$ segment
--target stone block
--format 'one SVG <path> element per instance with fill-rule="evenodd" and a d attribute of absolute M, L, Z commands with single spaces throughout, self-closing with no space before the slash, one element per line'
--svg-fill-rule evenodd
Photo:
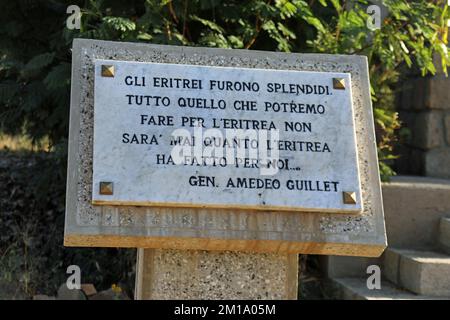
<path fill-rule="evenodd" d="M 442 147 L 444 148 L 439 148 L 431 150 L 425 154 L 425 174 L 428 176 L 433 177 L 446 178 L 450 178 L 450 147 Z"/>
<path fill-rule="evenodd" d="M 450 146 L 450 114 L 446 114 L 444 118 L 445 130 L 446 134 L 445 135 L 447 144 Z"/>
<path fill-rule="evenodd" d="M 450 79 L 445 77 L 444 75 L 437 75 L 437 76 L 425 78 L 419 76 L 405 80 L 402 85 L 401 91 L 402 89 L 399 108 L 402 110 L 420 110 L 431 109 L 450 110 Z"/>
<path fill-rule="evenodd" d="M 400 256 L 399 252 L 394 249 L 390 248 L 387 248 L 383 254 L 382 258 L 383 260 L 382 274 L 384 278 L 385 278 L 393 283 L 397 284 L 399 275 L 398 272 L 399 272 Z"/>
<path fill-rule="evenodd" d="M 412 133 L 412 140 L 411 142 L 414 147 L 425 149 L 429 149 L 438 147 L 444 144 L 444 133 L 442 117 L 441 113 L 437 111 L 428 112 L 420 113 L 415 117 L 413 126 L 411 127 Z"/>
<path fill-rule="evenodd" d="M 400 251 L 399 278 L 399 285 L 415 293 L 425 295 L 450 297 L 450 257 L 442 254 L 428 251 L 402 250 Z"/>
<path fill-rule="evenodd" d="M 450 254 L 450 217 L 445 217 L 447 218 L 441 218 L 440 222 L 439 235 L 439 242 L 440 248 L 446 252 L 448 254 Z"/>
<path fill-rule="evenodd" d="M 427 247 L 432 246 L 436 244 L 436 236 L 438 233 L 440 218 L 444 216 L 450 212 L 450 180 L 431 178 L 407 176 L 398 176 L 392 178 L 391 182 L 382 185 L 384 207 L 388 242 L 390 247 L 408 248 Z"/>
<path fill-rule="evenodd" d="M 450 110 L 450 78 L 446 78 L 445 76 L 435 76 L 437 77 L 427 78 L 427 84 L 426 89 L 427 91 L 425 99 L 425 107 L 431 109 L 443 109 Z"/>
<path fill-rule="evenodd" d="M 298 255 L 266 253 L 219 252 L 185 250 L 139 249 L 137 261 L 136 288 L 135 298 L 139 300 L 156 299 L 160 300 L 171 299 L 249 299 L 256 300 L 279 299 L 296 299 L 298 287 Z"/>

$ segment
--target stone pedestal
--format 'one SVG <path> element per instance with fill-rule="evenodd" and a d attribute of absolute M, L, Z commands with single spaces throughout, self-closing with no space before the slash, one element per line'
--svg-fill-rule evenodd
<path fill-rule="evenodd" d="M 137 300 L 156 299 L 297 299 L 298 283 L 298 254 L 283 254 L 251 253 L 223 251 L 176 250 L 158 249 L 138 249 L 135 296 Z"/>
<path fill-rule="evenodd" d="M 152 45 L 140 43 L 123 43 L 83 39 L 75 39 L 73 47 L 71 112 L 70 121 L 66 217 L 64 244 L 68 246 L 145 248 L 139 250 L 136 292 L 137 299 L 295 299 L 297 295 L 298 254 L 323 254 L 378 257 L 387 245 L 382 204 L 371 101 L 367 58 L 360 56 L 297 54 Z M 167 168 L 161 167 L 161 171 L 144 170 L 145 174 L 135 178 L 124 173 L 123 179 L 112 179 L 107 171 L 101 181 L 94 180 L 94 131 L 99 92 L 95 87 L 101 77 L 125 80 L 125 74 L 120 70 L 127 62 L 157 63 L 247 69 L 263 69 L 310 72 L 325 72 L 327 77 L 312 82 L 322 84 L 335 96 L 322 95 L 322 100 L 335 110 L 337 95 L 351 97 L 353 120 L 347 128 L 354 127 L 354 132 L 345 137 L 333 135 L 330 139 L 336 149 L 338 140 L 357 145 L 357 162 L 350 166 L 353 173 L 358 172 L 359 184 L 338 185 L 343 189 L 333 191 L 334 201 L 339 204 L 333 207 L 325 205 L 333 193 L 329 190 L 308 187 L 308 192 L 294 191 L 288 184 L 303 177 L 320 177 L 324 167 L 334 166 L 332 177 L 343 170 L 330 153 L 321 168 L 311 166 L 318 163 L 300 157 L 305 175 L 290 171 L 283 180 L 284 191 L 279 196 L 286 200 L 282 208 L 268 207 L 266 192 L 250 195 L 248 199 L 231 199 L 232 207 L 220 200 L 215 207 L 212 201 L 199 202 L 193 197 L 182 202 L 164 197 L 145 205 L 133 197 L 115 202 L 111 196 L 127 192 L 123 184 L 140 186 L 144 195 L 159 193 L 162 187 L 167 188 L 168 179 L 177 184 L 179 179 L 165 175 Z M 107 163 L 133 161 L 137 163 L 149 155 L 143 145 L 141 149 L 108 157 Z M 317 197 L 315 206 L 302 207 L 292 206 L 291 197 L 298 201 L 313 194 L 309 191 L 324 193 Z M 342 112 L 328 119 L 313 116 L 325 128 L 327 123 L 342 123 Z M 154 174 L 158 175 L 158 185 L 143 189 L 141 182 Z M 215 192 L 202 189 L 196 190 L 214 198 L 225 185 L 213 183 Z M 104 203 L 93 196 L 96 192 L 110 199 Z M 232 172 L 219 171 L 221 176 L 240 177 Z M 113 105 L 127 103 L 123 94 Z M 320 130 L 314 132 L 313 139 L 321 140 Z M 138 118 L 124 117 L 135 125 Z M 273 116 L 280 121 L 287 115 L 278 114 Z M 259 205 L 255 207 L 248 205 L 249 198 Z M 267 81 L 278 81 L 278 77 L 272 75 Z M 108 64 L 98 64 L 99 60 L 109 60 Z M 200 166 L 194 176 L 201 176 Z M 122 131 L 113 128 L 114 135 Z M 190 186 L 182 192 L 191 192 Z"/>

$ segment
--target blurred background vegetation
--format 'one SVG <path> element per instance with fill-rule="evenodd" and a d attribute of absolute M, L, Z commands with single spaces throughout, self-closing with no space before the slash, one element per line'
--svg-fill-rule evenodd
<path fill-rule="evenodd" d="M 423 75 L 434 74 L 438 68 L 446 71 L 449 60 L 447 54 L 447 20 L 449 16 L 445 0 L 429 1 L 384 0 L 380 1 L 344 0 L 182 0 L 76 1 L 2 0 L 0 8 L 0 145 L 4 150 L 0 153 L 0 286 L 12 285 L 18 297 L 29 297 L 37 293 L 52 294 L 66 278 L 65 269 L 69 264 L 79 264 L 83 272 L 83 282 L 92 282 L 101 287 L 107 287 L 114 283 L 121 283 L 132 288 L 135 251 L 114 249 L 80 249 L 62 248 L 71 63 L 71 43 L 75 37 L 121 41 L 273 51 L 366 55 L 369 62 L 372 100 L 376 126 L 381 175 L 384 180 L 394 174 L 390 166 L 395 156 L 394 151 L 400 125 L 395 108 L 396 85 L 408 69 Z M 383 3 L 381 26 L 378 30 L 369 30 L 366 22 L 371 19 L 365 8 L 372 3 Z M 66 29 L 67 6 L 77 4 L 81 9 L 81 28 L 77 30 Z"/>

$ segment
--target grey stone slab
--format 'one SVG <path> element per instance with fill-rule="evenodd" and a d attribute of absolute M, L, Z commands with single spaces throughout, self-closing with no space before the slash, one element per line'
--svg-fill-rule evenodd
<path fill-rule="evenodd" d="M 124 43 L 77 39 L 73 46 L 72 82 L 65 238 L 65 246 L 95 246 L 227 250 L 237 250 L 271 252 L 379 256 L 386 246 L 386 238 L 383 214 L 372 110 L 370 98 L 367 61 L 366 57 L 307 54 L 290 54 L 267 52 L 164 46 L 135 43 Z M 334 214 L 318 212 L 292 212 L 215 209 L 165 208 L 127 206 L 101 206 L 92 204 L 92 158 L 94 87 L 94 63 L 96 59 L 232 67 L 346 73 L 351 74 L 354 116 L 363 209 L 362 214 Z"/>
<path fill-rule="evenodd" d="M 450 162 L 450 146 L 442 147 L 433 149 L 429 151 L 425 154 L 425 173 L 427 176 L 443 178 L 450 178 L 450 165 L 448 165 Z"/>
<path fill-rule="evenodd" d="M 444 145 L 444 131 L 442 118 L 442 114 L 438 111 L 434 111 L 430 112 L 423 112 L 415 115 L 414 120 L 414 124 L 411 128 L 413 137 L 412 142 L 412 146 L 426 150 L 439 147 Z"/>
<path fill-rule="evenodd" d="M 415 293 L 425 295 L 450 297 L 450 257 L 436 252 L 413 250 L 397 250 L 400 256 L 398 276 L 398 281 L 399 285 Z"/>
<path fill-rule="evenodd" d="M 381 281 L 381 289 L 367 289 L 366 279 L 362 278 L 337 278 L 331 280 L 333 283 L 336 298 L 344 300 L 434 300 L 438 299 L 441 300 L 450 300 L 450 297 L 438 297 L 423 295 L 417 295 L 406 290 L 399 288 L 387 281 Z"/>
<path fill-rule="evenodd" d="M 450 109 L 450 89 L 449 91 L 450 83 L 450 79 L 443 75 L 439 75 L 425 80 L 427 81 L 425 100 L 425 107 L 432 109 L 446 109 L 446 110 Z"/>
<path fill-rule="evenodd" d="M 450 210 L 450 180 L 426 177 L 406 176 L 393 177 L 392 182 L 383 184 L 383 197 L 388 241 L 390 246 L 398 248 L 412 248 L 431 247 L 436 244 L 440 218 L 446 215 Z"/>
<path fill-rule="evenodd" d="M 404 110 L 414 110 L 418 111 L 423 110 L 446 110 L 450 109 L 450 93 L 448 89 L 450 84 L 450 81 L 443 73 L 435 76 L 427 78 L 422 78 L 422 77 L 407 79 L 402 85 L 402 90 L 400 104 L 400 108 Z"/>

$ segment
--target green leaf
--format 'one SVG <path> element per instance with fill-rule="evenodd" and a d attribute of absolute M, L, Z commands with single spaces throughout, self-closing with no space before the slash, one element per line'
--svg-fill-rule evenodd
<path fill-rule="evenodd" d="M 195 15 L 191 15 L 190 18 L 191 20 L 200 22 L 202 24 L 210 29 L 219 33 L 224 33 L 224 29 L 215 23 L 209 20 L 205 19 L 203 19 Z"/>
<path fill-rule="evenodd" d="M 130 19 L 119 17 L 115 17 L 107 16 L 102 19 L 105 24 L 114 29 L 118 31 L 126 32 L 127 31 L 132 31 L 136 29 L 136 24 L 132 21 Z"/>

